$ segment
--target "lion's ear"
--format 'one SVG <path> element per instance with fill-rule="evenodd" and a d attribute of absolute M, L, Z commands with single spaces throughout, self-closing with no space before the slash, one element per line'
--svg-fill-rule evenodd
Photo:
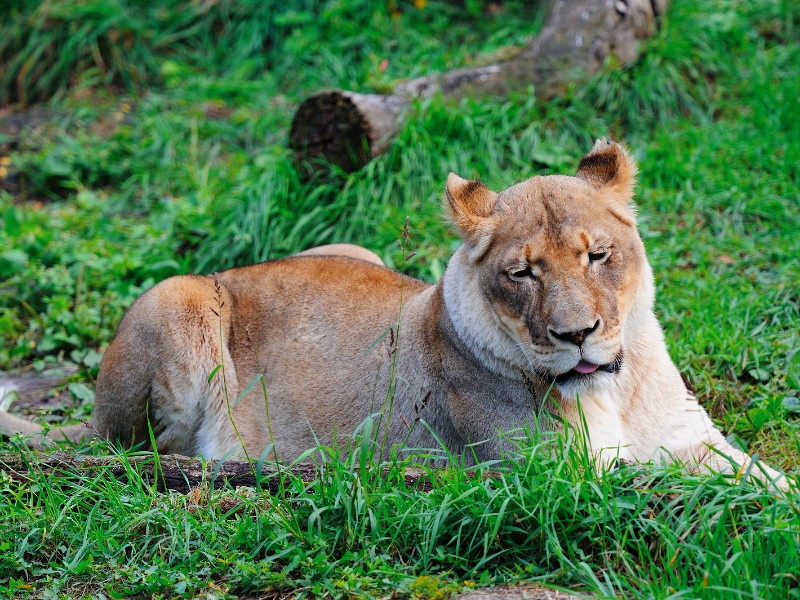
<path fill-rule="evenodd" d="M 580 160 L 576 176 L 587 182 L 595 188 L 606 192 L 619 201 L 626 203 L 631 202 L 636 181 L 637 166 L 635 161 L 624 147 L 616 143 L 601 138 L 596 141 L 591 151 Z"/>
<path fill-rule="evenodd" d="M 451 172 L 448 176 L 445 188 L 444 203 L 446 212 L 451 220 L 465 240 L 472 238 L 486 228 L 497 198 L 497 194 L 489 189 L 478 180 L 466 180 Z"/>

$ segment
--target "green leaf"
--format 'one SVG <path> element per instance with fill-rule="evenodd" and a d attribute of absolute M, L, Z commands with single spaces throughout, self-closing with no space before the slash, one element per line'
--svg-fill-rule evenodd
<path fill-rule="evenodd" d="M 0 273 L 4 273 L 4 276 L 16 274 L 24 271 L 27 265 L 28 259 L 28 254 L 24 251 L 20 249 L 10 249 L 0 254 Z"/>
<path fill-rule="evenodd" d="M 37 351 L 43 354 L 46 354 L 54 350 L 59 347 L 59 342 L 56 340 L 54 335 L 47 334 L 37 343 L 36 347 Z"/>
<path fill-rule="evenodd" d="M 239 393 L 233 404 L 235 406 L 252 390 L 255 385 L 261 381 L 262 374 L 258 374 L 248 385 L 243 391 Z"/>
<path fill-rule="evenodd" d="M 783 398 L 782 405 L 785 410 L 790 413 L 796 414 L 800 414 L 800 399 L 794 396 L 787 396 Z"/>
<path fill-rule="evenodd" d="M 91 390 L 85 383 L 71 383 L 68 387 L 70 394 L 76 399 L 84 403 L 89 403 L 94 402 L 95 395 L 93 390 Z"/>
<path fill-rule="evenodd" d="M 153 263 L 147 267 L 147 274 L 159 279 L 163 279 L 170 276 L 177 274 L 181 268 L 179 263 L 172 259 L 164 259 Z"/>
<path fill-rule="evenodd" d="M 633 510 L 637 508 L 638 504 L 638 499 L 636 495 L 627 495 L 615 498 L 615 503 L 617 508 Z"/>
<path fill-rule="evenodd" d="M 13 238 L 18 236 L 21 231 L 21 226 L 16 208 L 13 206 L 6 210 L 2 217 L 5 231 L 8 236 Z"/>
<path fill-rule="evenodd" d="M 747 415 L 753 426 L 757 430 L 761 429 L 765 424 L 771 420 L 773 415 L 767 410 L 763 408 L 756 408 L 748 410 Z"/>
<path fill-rule="evenodd" d="M 766 369 L 760 368 L 754 368 L 748 370 L 748 374 L 754 379 L 761 382 L 768 381 L 770 377 L 769 373 Z"/>
<path fill-rule="evenodd" d="M 222 364 L 218 364 L 220 365 L 215 366 L 213 370 L 209 373 L 207 380 L 209 382 L 213 379 L 217 372 L 222 368 Z"/>
<path fill-rule="evenodd" d="M 787 382 L 792 388 L 800 390 L 800 351 L 796 351 L 788 362 L 787 369 Z"/>

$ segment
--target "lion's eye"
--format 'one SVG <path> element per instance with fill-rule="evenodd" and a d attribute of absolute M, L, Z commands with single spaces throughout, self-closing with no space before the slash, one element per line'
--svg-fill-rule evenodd
<path fill-rule="evenodd" d="M 610 253 L 607 249 L 600 249 L 588 252 L 589 263 L 591 264 L 595 263 L 599 264 L 605 261 L 608 257 Z"/>
<path fill-rule="evenodd" d="M 521 281 L 535 277 L 530 266 L 524 268 L 510 271 L 508 275 L 511 279 L 517 281 Z"/>

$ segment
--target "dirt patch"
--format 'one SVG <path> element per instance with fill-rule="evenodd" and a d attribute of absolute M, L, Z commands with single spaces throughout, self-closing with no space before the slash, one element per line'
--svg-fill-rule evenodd
<path fill-rule="evenodd" d="M 47 106 L 39 105 L 25 109 L 16 109 L 6 108 L 0 109 L 0 191 L 5 191 L 14 196 L 18 196 L 24 192 L 26 187 L 23 174 L 11 163 L 9 155 L 12 151 L 20 149 L 24 139 L 42 135 L 45 130 L 52 132 L 54 128 L 52 122 L 56 117 L 55 112 Z"/>
<path fill-rule="evenodd" d="M 0 153 L 6 153 L 18 147 L 20 138 L 26 130 L 39 130 L 49 125 L 52 120 L 56 117 L 56 113 L 48 107 L 43 105 L 38 105 L 25 109 L 16 109 L 6 108 L 0 109 Z"/>
<path fill-rule="evenodd" d="M 76 137 L 83 134 L 91 140 L 97 139 L 106 140 L 112 137 L 122 124 L 132 124 L 134 117 L 134 105 L 123 99 L 117 98 L 103 101 L 92 114 L 79 116 L 66 112 L 55 110 L 46 105 L 37 105 L 27 108 L 0 108 L 0 189 L 23 201 L 44 201 L 67 197 L 75 191 L 69 177 L 81 175 L 78 171 L 67 176 L 63 173 L 54 174 L 30 172 L 30 168 L 13 163 L 11 154 L 16 151 L 22 154 L 37 152 L 62 136 Z"/>

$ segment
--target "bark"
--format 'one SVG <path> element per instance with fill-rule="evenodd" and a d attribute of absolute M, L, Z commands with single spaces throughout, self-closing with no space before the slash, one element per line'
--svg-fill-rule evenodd
<path fill-rule="evenodd" d="M 308 463 L 278 467 L 273 464 L 263 465 L 259 472 L 257 465 L 242 461 L 208 461 L 176 455 L 161 456 L 158 465 L 152 455 L 121 457 L 94 457 L 56 452 L 51 454 L 15 453 L 0 453 L 0 471 L 22 483 L 31 481 L 40 476 L 94 476 L 104 471 L 125 482 L 129 481 L 131 473 L 137 473 L 147 485 L 155 485 L 159 491 L 171 490 L 186 493 L 191 489 L 206 484 L 216 489 L 226 485 L 256 487 L 276 495 L 281 490 L 281 474 L 287 474 L 300 479 L 305 483 L 317 480 L 324 474 L 324 467 Z M 432 487 L 428 472 L 421 469 L 407 468 L 404 473 L 405 486 L 428 492 Z"/>
<path fill-rule="evenodd" d="M 664 13 L 668 0 L 552 0 L 541 31 L 529 46 L 512 58 L 492 65 L 461 69 L 419 78 L 398 84 L 392 95 L 362 94 L 339 90 L 326 90 L 308 97 L 297 110 L 290 129 L 289 143 L 298 164 L 313 172 L 324 162 L 335 165 L 348 173 L 358 169 L 371 159 L 385 151 L 401 128 L 408 108 L 415 99 L 438 95 L 457 100 L 463 97 L 500 96 L 532 86 L 537 98 L 545 100 L 562 94 L 570 84 L 582 81 L 600 69 L 611 56 L 620 68 L 638 58 L 641 40 L 651 37 L 656 32 L 657 18 Z"/>

